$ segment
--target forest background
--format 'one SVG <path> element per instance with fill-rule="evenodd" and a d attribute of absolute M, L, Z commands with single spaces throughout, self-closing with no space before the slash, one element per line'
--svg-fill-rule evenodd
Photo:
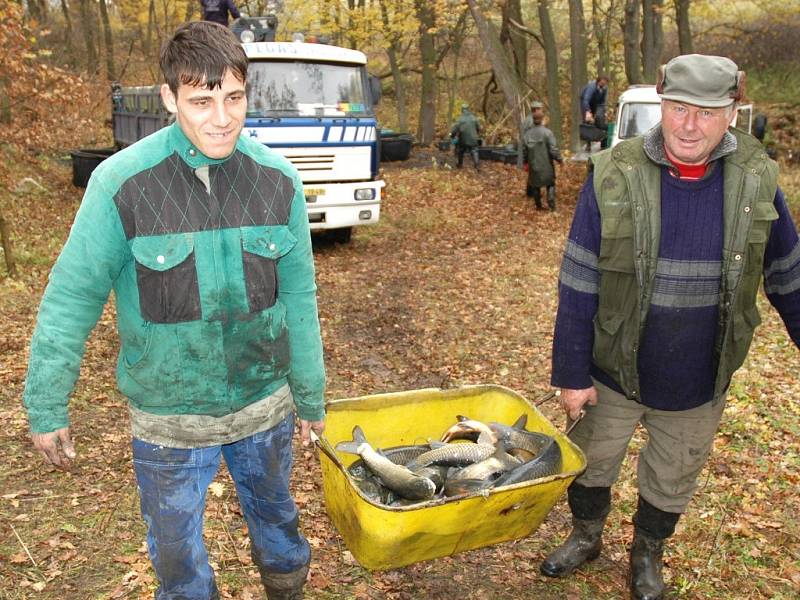
<path fill-rule="evenodd" d="M 253 16 L 275 10 L 279 16 L 278 38 L 287 41 L 295 30 L 313 33 L 367 53 L 370 72 L 380 77 L 384 95 L 377 112 L 382 127 L 412 132 L 417 140 L 410 162 L 382 165 L 386 193 L 379 226 L 358 229 L 348 247 L 321 243 L 315 249 L 330 399 L 387 391 L 495 382 L 534 398 L 546 392 L 558 265 L 576 194 L 585 174 L 585 163 L 568 161 L 559 174 L 559 212 L 538 214 L 524 198 L 524 173 L 512 166 L 488 163 L 480 176 L 450 169 L 453 155 L 436 150 L 465 101 L 484 123 L 486 144 L 514 143 L 527 100 L 541 100 L 568 157 L 577 149 L 577 91 L 599 71 L 611 75 L 609 107 L 630 83 L 653 83 L 657 66 L 681 52 L 729 55 L 748 75 L 747 99 L 769 119 L 766 141 L 781 166 L 781 183 L 796 219 L 800 214 L 800 144 L 797 129 L 800 82 L 800 2 L 796 0 L 705 1 L 697 0 L 288 0 L 281 2 L 238 0 L 239 9 Z M 154 589 L 131 470 L 125 404 L 113 385 L 117 342 L 110 305 L 88 343 L 86 359 L 71 406 L 74 436 L 83 457 L 69 473 L 46 470 L 31 450 L 21 398 L 29 341 L 41 292 L 80 201 L 81 191 L 70 184 L 69 150 L 110 146 L 110 82 L 144 86 L 158 82 L 157 52 L 161 42 L 182 21 L 199 18 L 199 2 L 183 0 L 11 0 L 0 5 L 0 395 L 3 459 L 0 468 L 0 598 L 148 598 Z M 722 428 L 697 497 L 668 551 L 666 576 L 675 598 L 795 598 L 800 592 L 800 498 L 800 417 L 797 351 L 762 297 L 764 320 L 747 363 L 734 382 Z M 315 556 L 309 598 L 618 598 L 626 595 L 626 553 L 635 501 L 635 457 L 627 462 L 615 496 L 606 550 L 599 561 L 564 582 L 539 577 L 537 564 L 569 529 L 568 511 L 560 504 L 530 538 L 388 572 L 370 574 L 352 559 L 326 516 L 315 455 L 298 448 L 294 491 Z M 244 526 L 229 482 L 222 473 L 209 494 L 207 540 L 224 598 L 260 598 Z M 559 425 L 564 417 L 552 406 L 544 413 Z"/>

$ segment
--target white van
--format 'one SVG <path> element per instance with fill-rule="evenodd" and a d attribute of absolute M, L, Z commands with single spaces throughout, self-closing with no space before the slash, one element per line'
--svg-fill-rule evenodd
<path fill-rule="evenodd" d="M 623 140 L 642 135 L 659 122 L 661 117 L 660 100 L 654 85 L 633 85 L 620 95 L 618 102 L 614 127 L 610 147 L 614 146 Z M 733 125 L 749 133 L 751 132 L 753 116 L 753 104 L 739 105 Z"/>

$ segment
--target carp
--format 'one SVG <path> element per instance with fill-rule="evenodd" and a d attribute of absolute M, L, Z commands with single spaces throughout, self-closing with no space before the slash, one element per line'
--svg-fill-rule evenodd
<path fill-rule="evenodd" d="M 415 473 L 405 466 L 396 464 L 388 458 L 375 450 L 367 441 L 362 429 L 357 425 L 352 429 L 353 440 L 348 442 L 343 441 L 336 445 L 336 450 L 359 455 L 367 467 L 380 481 L 383 485 L 402 497 L 411 500 L 428 500 L 434 496 L 436 487 L 433 480 Z"/>

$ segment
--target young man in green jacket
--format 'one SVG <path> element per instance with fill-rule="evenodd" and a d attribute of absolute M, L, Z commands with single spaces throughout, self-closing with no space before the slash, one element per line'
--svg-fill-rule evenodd
<path fill-rule="evenodd" d="M 245 92 L 247 57 L 233 34 L 224 27 L 207 21 L 183 24 L 161 49 L 162 99 L 176 122 L 109 158 L 93 174 L 66 244 L 51 273 L 33 336 L 24 398 L 34 443 L 47 462 L 61 467 L 77 457 L 69 433 L 67 401 L 78 375 L 85 342 L 113 289 L 121 344 L 117 372 L 119 389 L 129 399 L 135 468 L 150 555 L 159 583 L 155 598 L 219 598 L 202 538 L 204 497 L 223 456 L 233 478 L 252 541 L 251 552 L 270 600 L 301 598 L 310 560 L 310 546 L 298 530 L 298 512 L 289 490 L 294 412 L 299 416 L 302 439 L 307 445 L 311 429 L 322 433 L 324 374 L 312 251 L 302 185 L 296 170 L 281 156 L 241 136 L 247 107 Z"/>

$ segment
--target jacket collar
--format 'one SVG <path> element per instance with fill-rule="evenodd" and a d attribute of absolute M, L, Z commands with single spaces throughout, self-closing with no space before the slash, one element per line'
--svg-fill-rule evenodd
<path fill-rule="evenodd" d="M 206 156 L 198 149 L 191 142 L 186 136 L 176 120 L 170 126 L 169 137 L 170 145 L 179 156 L 193 169 L 204 166 L 222 163 L 226 161 L 235 153 L 239 146 L 239 140 L 231 155 L 221 159 L 213 159 Z"/>
<path fill-rule="evenodd" d="M 644 142 L 643 149 L 648 158 L 654 163 L 673 169 L 676 168 L 667 157 L 664 147 L 664 140 L 661 125 L 659 124 L 644 134 Z M 721 141 L 712 152 L 707 163 L 711 163 L 732 154 L 736 152 L 737 148 L 737 141 L 734 135 L 730 131 L 726 131 Z"/>

